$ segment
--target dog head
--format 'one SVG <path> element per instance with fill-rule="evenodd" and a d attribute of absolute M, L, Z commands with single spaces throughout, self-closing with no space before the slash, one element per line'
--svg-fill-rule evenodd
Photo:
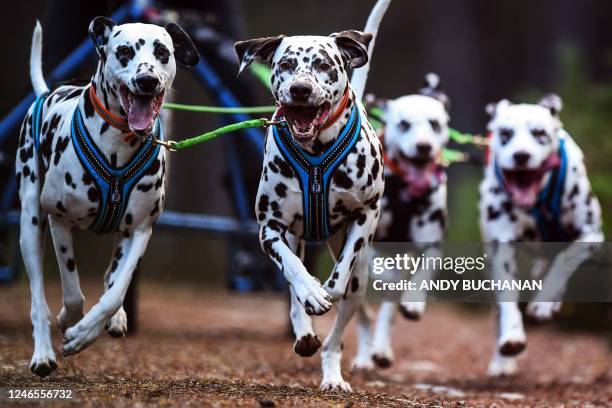
<path fill-rule="evenodd" d="M 561 98 L 556 95 L 548 95 L 537 104 L 512 104 L 507 99 L 487 106 L 487 112 L 492 116 L 487 128 L 492 135 L 490 148 L 491 152 L 492 162 L 497 163 L 502 174 L 505 185 L 515 204 L 522 207 L 530 207 L 536 203 L 538 193 L 543 187 L 546 177 L 550 170 L 558 166 L 559 162 L 558 151 L 558 132 L 562 126 L 558 116 L 562 106 Z"/>
<path fill-rule="evenodd" d="M 284 116 L 291 128 L 294 138 L 299 142 L 308 142 L 316 138 L 327 118 L 342 99 L 347 89 L 349 81 L 348 70 L 365 65 L 368 59 L 367 49 L 372 35 L 352 30 L 332 34 L 328 37 L 320 36 L 295 36 L 291 37 L 279 36 L 237 42 L 235 46 L 240 62 L 240 72 L 255 60 L 270 64 L 272 68 L 271 83 L 272 93 L 279 107 L 279 114 Z"/>
<path fill-rule="evenodd" d="M 437 176 L 442 150 L 449 140 L 448 126 L 449 116 L 447 111 L 449 103 L 447 96 L 439 89 L 439 77 L 435 74 L 431 73 L 426 76 L 424 86 L 420 89 L 418 94 L 404 96 L 394 100 L 387 101 L 384 108 L 385 125 L 384 138 L 385 149 L 387 156 L 401 168 L 411 189 L 413 195 L 420 195 L 429 189 Z"/>
<path fill-rule="evenodd" d="M 130 129 L 134 131 L 147 133 L 151 131 L 155 120 L 161 108 L 165 93 L 172 85 L 176 72 L 176 61 L 188 66 L 194 66 L 200 61 L 197 51 L 189 36 L 176 24 L 170 23 L 165 28 L 150 24 L 128 24 L 118 25 L 112 20 L 105 17 L 96 17 L 89 26 L 89 32 L 100 58 L 100 64 L 97 74 L 104 92 L 118 93 L 121 106 L 126 114 Z"/>

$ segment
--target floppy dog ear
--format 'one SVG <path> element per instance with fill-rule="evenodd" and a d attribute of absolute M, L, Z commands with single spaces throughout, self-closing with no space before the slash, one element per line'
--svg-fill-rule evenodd
<path fill-rule="evenodd" d="M 539 105 L 544 107 L 550 110 L 551 115 L 554 117 L 558 117 L 563 105 L 562 100 L 558 95 L 554 94 L 547 94 L 539 101 Z"/>
<path fill-rule="evenodd" d="M 440 87 L 440 79 L 438 75 L 434 73 L 428 73 L 425 77 L 424 81 L 423 86 L 418 93 L 422 95 L 431 97 L 441 102 L 443 105 L 446 111 L 448 111 L 450 107 L 450 101 L 448 97 L 442 90 Z"/>
<path fill-rule="evenodd" d="M 373 37 L 371 33 L 365 33 L 355 30 L 347 30 L 331 34 L 330 37 L 334 38 L 337 46 L 341 53 L 346 66 L 353 68 L 358 68 L 364 66 L 368 60 L 368 46 Z"/>
<path fill-rule="evenodd" d="M 236 42 L 234 46 L 239 60 L 240 65 L 238 75 L 240 75 L 246 67 L 256 60 L 270 64 L 273 55 L 283 39 L 285 35 L 280 35 L 272 37 L 266 37 Z"/>
<path fill-rule="evenodd" d="M 103 16 L 98 16 L 92 20 L 89 26 L 89 33 L 99 57 L 106 61 L 106 54 L 105 47 L 107 43 L 114 26 L 117 24 L 111 19 Z"/>
<path fill-rule="evenodd" d="M 176 23 L 170 23 L 165 26 L 165 29 L 169 34 L 172 39 L 174 48 L 174 54 L 175 60 L 188 67 L 192 67 L 198 64 L 200 58 L 197 50 L 193 42 L 187 33 Z"/>

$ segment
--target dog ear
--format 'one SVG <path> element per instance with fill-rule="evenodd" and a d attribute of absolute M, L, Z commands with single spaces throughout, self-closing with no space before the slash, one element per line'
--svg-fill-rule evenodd
<path fill-rule="evenodd" d="M 557 117 L 562 109 L 563 105 L 562 100 L 558 95 L 554 94 L 545 95 L 539 102 L 539 105 L 544 107 L 550 110 L 550 112 L 553 117 Z"/>
<path fill-rule="evenodd" d="M 117 24 L 111 19 L 103 16 L 98 16 L 92 20 L 89 26 L 89 33 L 91 37 L 97 52 L 100 58 L 106 61 L 106 56 L 105 47 L 107 43 L 114 26 Z"/>
<path fill-rule="evenodd" d="M 172 39 L 174 48 L 174 54 L 175 60 L 188 67 L 192 67 L 198 64 L 200 59 L 198 52 L 193 42 L 187 33 L 176 23 L 170 23 L 165 26 L 165 29 L 169 34 Z"/>
<path fill-rule="evenodd" d="M 240 75 L 246 67 L 256 60 L 270 64 L 273 55 L 285 36 L 282 35 L 271 37 L 265 37 L 236 42 L 234 46 L 239 60 L 240 65 L 238 75 Z"/>
<path fill-rule="evenodd" d="M 511 105 L 511 103 L 508 99 L 503 99 L 496 103 L 494 102 L 487 104 L 485 108 L 486 113 L 492 118 L 494 117 L 500 108 L 503 108 Z"/>
<path fill-rule="evenodd" d="M 450 107 L 450 101 L 447 95 L 442 90 L 440 87 L 440 79 L 438 75 L 434 73 L 428 73 L 425 77 L 424 81 L 423 86 L 418 93 L 422 95 L 431 97 L 441 102 L 443 105 L 446 111 L 448 111 Z"/>
<path fill-rule="evenodd" d="M 330 37 L 334 38 L 337 46 L 341 53 L 345 63 L 345 65 L 351 68 L 358 68 L 364 66 L 368 60 L 368 46 L 373 37 L 371 33 L 365 33 L 355 30 L 347 30 L 331 34 Z"/>

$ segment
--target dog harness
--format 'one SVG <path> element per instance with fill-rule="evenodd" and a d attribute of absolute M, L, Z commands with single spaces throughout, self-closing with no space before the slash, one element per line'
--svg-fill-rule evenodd
<path fill-rule="evenodd" d="M 289 127 L 286 122 L 272 126 L 274 139 L 284 158 L 292 167 L 294 171 L 298 176 L 302 193 L 303 209 L 303 238 L 310 241 L 318 241 L 325 240 L 334 232 L 329 222 L 329 199 L 330 179 L 335 170 L 348 154 L 357 141 L 361 128 L 361 119 L 356 103 L 352 110 L 347 123 L 332 146 L 321 156 L 313 156 L 304 151 L 298 144 L 292 136 Z"/>
<path fill-rule="evenodd" d="M 98 234 L 113 232 L 117 231 L 128 204 L 130 194 L 133 188 L 155 161 L 161 147 L 153 143 L 152 138 L 148 138 L 124 167 L 116 168 L 111 166 L 95 144 L 83 122 L 82 115 L 78 106 L 74 112 L 71 125 L 71 135 L 72 143 L 78 158 L 82 165 L 93 179 L 101 194 L 97 217 L 88 228 Z M 153 137 L 163 139 L 163 134 L 159 118 L 156 120 Z"/>
<path fill-rule="evenodd" d="M 529 213 L 536 219 L 537 226 L 543 241 L 559 240 L 561 242 L 567 242 L 567 235 L 560 221 L 561 209 L 561 204 L 567 172 L 567 155 L 565 145 L 565 137 L 563 133 L 559 134 L 559 148 L 558 153 L 560 162 L 559 166 L 555 167 L 546 185 L 539 194 L 537 201 L 533 207 L 529 209 Z M 494 169 L 496 177 L 500 183 L 505 189 L 505 183 L 501 169 L 497 162 L 494 162 Z"/>

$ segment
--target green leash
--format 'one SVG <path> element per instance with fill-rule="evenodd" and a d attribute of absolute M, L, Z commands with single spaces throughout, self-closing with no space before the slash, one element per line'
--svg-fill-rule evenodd
<path fill-rule="evenodd" d="M 161 145 L 171 151 L 182 150 L 207 141 L 228 133 L 234 132 L 249 128 L 265 127 L 282 123 L 279 121 L 274 121 L 264 118 L 259 119 L 254 119 L 236 123 L 225 126 L 203 134 L 192 138 L 179 141 L 165 141 L 154 139 L 154 143 Z"/>
<path fill-rule="evenodd" d="M 162 106 L 166 109 L 208 113 L 271 113 L 278 109 L 274 106 L 266 106 L 244 107 L 219 107 L 213 106 L 193 105 L 173 103 L 166 103 Z"/>

